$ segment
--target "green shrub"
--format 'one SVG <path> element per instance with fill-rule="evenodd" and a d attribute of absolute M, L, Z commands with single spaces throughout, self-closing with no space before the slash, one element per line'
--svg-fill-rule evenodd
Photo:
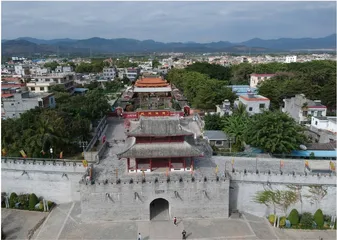
<path fill-rule="evenodd" d="M 331 220 L 331 216 L 327 215 L 324 215 L 324 221 L 326 222 L 330 222 Z"/>
<path fill-rule="evenodd" d="M 303 213 L 300 220 L 301 228 L 304 229 L 312 229 L 313 223 L 313 217 L 311 213 L 307 212 Z"/>
<path fill-rule="evenodd" d="M 322 228 L 324 224 L 324 216 L 321 209 L 318 209 L 315 213 L 313 217 L 315 222 L 316 223 L 318 228 Z"/>
<path fill-rule="evenodd" d="M 48 201 L 48 206 L 49 210 L 50 210 L 54 203 L 52 201 Z"/>
<path fill-rule="evenodd" d="M 280 218 L 280 222 L 279 225 L 280 227 L 284 227 L 286 223 L 286 217 L 284 216 Z"/>
<path fill-rule="evenodd" d="M 16 193 L 14 192 L 12 193 L 11 193 L 9 201 L 9 206 L 10 208 L 14 208 L 16 203 L 17 203 L 18 199 L 18 197 Z"/>
<path fill-rule="evenodd" d="M 290 221 L 291 225 L 297 225 L 299 222 L 299 215 L 297 210 L 296 209 L 292 209 L 292 210 L 288 216 L 288 220 Z"/>
<path fill-rule="evenodd" d="M 22 203 L 21 204 L 21 208 L 27 210 L 29 206 L 29 194 L 22 194 L 18 196 L 18 202 Z"/>
<path fill-rule="evenodd" d="M 39 208 L 40 211 L 43 211 L 44 209 L 43 201 L 40 201 Z"/>
<path fill-rule="evenodd" d="M 271 224 L 273 224 L 275 221 L 275 216 L 276 215 L 273 214 L 269 215 L 268 219 Z"/>
<path fill-rule="evenodd" d="M 35 206 L 38 202 L 39 203 L 37 196 L 33 193 L 31 195 L 30 193 L 29 204 L 29 210 L 35 210 Z"/>

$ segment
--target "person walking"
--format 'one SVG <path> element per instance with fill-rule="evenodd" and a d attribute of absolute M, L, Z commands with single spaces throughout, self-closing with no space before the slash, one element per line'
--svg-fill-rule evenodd
<path fill-rule="evenodd" d="M 142 240 L 140 232 L 137 239 L 138 240 Z"/>
<path fill-rule="evenodd" d="M 182 239 L 185 240 L 186 238 L 186 232 L 187 231 L 183 230 L 182 235 Z"/>
<path fill-rule="evenodd" d="M 174 225 L 178 226 L 177 225 L 177 218 L 175 216 L 173 221 Z"/>

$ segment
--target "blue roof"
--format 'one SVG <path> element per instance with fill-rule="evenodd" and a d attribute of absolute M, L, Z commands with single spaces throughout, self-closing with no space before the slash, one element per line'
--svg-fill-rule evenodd
<path fill-rule="evenodd" d="M 250 86 L 248 85 L 230 85 L 227 87 L 236 88 L 250 88 Z"/>
<path fill-rule="evenodd" d="M 301 157 L 309 157 L 311 153 L 314 153 L 314 156 L 317 157 L 331 157 L 329 158 L 336 157 L 337 155 L 337 151 L 325 150 L 293 150 L 291 154 L 292 156 Z"/>
<path fill-rule="evenodd" d="M 89 90 L 88 88 L 74 88 L 74 92 L 85 92 Z"/>

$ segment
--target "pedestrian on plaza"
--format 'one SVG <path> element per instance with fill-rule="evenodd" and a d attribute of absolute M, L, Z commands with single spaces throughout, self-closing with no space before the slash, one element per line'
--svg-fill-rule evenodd
<path fill-rule="evenodd" d="M 174 225 L 178 226 L 177 225 L 177 219 L 178 218 L 174 217 L 174 222 L 173 220 Z"/>
<path fill-rule="evenodd" d="M 137 239 L 138 240 L 142 240 L 140 232 Z"/>
<path fill-rule="evenodd" d="M 187 231 L 183 230 L 182 235 L 182 239 L 185 240 L 186 238 L 186 232 Z"/>

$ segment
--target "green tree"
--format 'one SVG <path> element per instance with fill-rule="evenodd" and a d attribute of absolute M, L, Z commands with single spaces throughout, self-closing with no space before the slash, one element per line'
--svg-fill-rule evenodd
<path fill-rule="evenodd" d="M 316 223 L 318 228 L 323 228 L 324 222 L 324 217 L 323 213 L 321 209 L 318 209 L 315 213 L 313 217 L 315 222 Z"/>
<path fill-rule="evenodd" d="M 247 128 L 249 124 L 250 119 L 248 117 L 244 117 L 237 115 L 232 115 L 232 116 L 224 118 L 223 123 L 223 131 L 233 139 L 235 139 L 235 142 L 232 147 L 234 152 L 235 151 L 239 152 L 244 149 L 244 145 L 246 141 L 246 138 Z"/>
<path fill-rule="evenodd" d="M 299 214 L 297 210 L 296 209 L 292 209 L 292 210 L 288 216 L 288 220 L 290 221 L 291 225 L 295 225 L 296 226 L 299 222 Z"/>
<path fill-rule="evenodd" d="M 286 214 L 288 209 L 291 205 L 295 204 L 298 200 L 297 195 L 294 191 L 286 190 L 283 191 L 279 190 L 267 190 L 263 191 L 258 191 L 254 197 L 254 201 L 261 204 L 265 204 L 268 207 L 272 205 L 274 209 L 274 214 L 276 214 L 276 209 L 279 209 L 283 211 L 286 216 Z"/>
<path fill-rule="evenodd" d="M 327 189 L 325 186 L 319 185 L 321 186 L 319 186 L 313 185 L 309 186 L 309 194 L 303 196 L 306 198 L 308 198 L 311 204 L 315 204 L 316 208 L 318 208 L 322 199 L 327 195 Z"/>
<path fill-rule="evenodd" d="M 53 72 L 57 67 L 58 66 L 60 66 L 58 65 L 60 64 L 55 61 L 51 62 L 49 62 L 44 64 L 44 67 L 47 68 L 49 67 Z"/>
<path fill-rule="evenodd" d="M 157 68 L 161 65 L 159 61 L 155 59 L 153 60 L 152 61 L 152 68 Z"/>
<path fill-rule="evenodd" d="M 252 65 L 248 63 L 240 63 L 242 64 L 235 65 L 233 66 L 232 73 L 231 84 L 235 85 L 236 84 L 249 84 L 250 76 L 250 74 L 252 74 L 254 70 Z"/>
<path fill-rule="evenodd" d="M 210 78 L 221 80 L 225 80 L 229 81 L 231 77 L 231 69 L 230 67 L 226 67 L 216 64 L 212 64 L 205 62 L 196 62 L 186 67 L 186 70 L 189 71 L 198 72 L 202 74 L 205 74 Z"/>
<path fill-rule="evenodd" d="M 296 123 L 293 119 L 286 114 L 281 112 L 276 112 L 266 111 L 261 114 L 257 114 L 253 116 L 247 130 L 247 143 L 253 146 L 261 149 L 269 153 L 289 153 L 293 150 L 299 149 L 299 145 L 306 143 L 307 140 L 303 132 L 303 128 Z"/>
<path fill-rule="evenodd" d="M 223 117 L 219 117 L 221 116 L 218 114 L 207 114 L 209 115 L 205 115 L 204 119 L 205 123 L 205 130 L 222 130 L 223 128 Z"/>
<path fill-rule="evenodd" d="M 39 201 L 37 197 L 33 192 L 31 195 L 30 193 L 29 202 L 29 210 L 35 210 L 35 206 L 38 202 L 39 204 Z"/>

